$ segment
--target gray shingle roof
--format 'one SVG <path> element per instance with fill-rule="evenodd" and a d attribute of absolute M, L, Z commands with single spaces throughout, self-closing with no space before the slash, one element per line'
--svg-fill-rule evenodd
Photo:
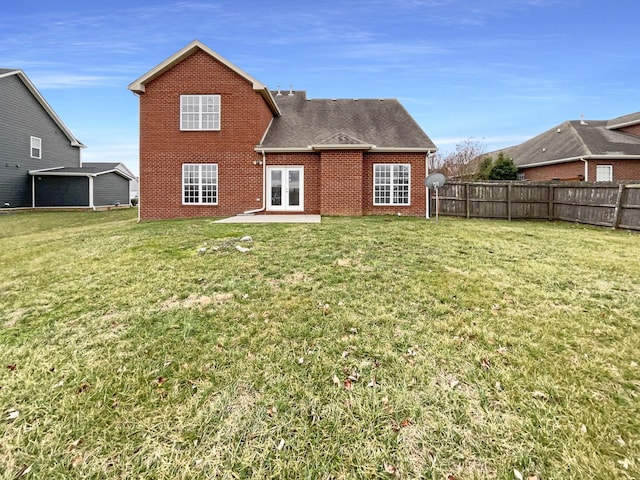
<path fill-rule="evenodd" d="M 625 126 L 634 125 L 640 123 L 640 112 L 634 112 L 636 113 L 629 114 L 609 120 L 607 123 L 607 128 L 610 129 L 620 128 Z"/>
<path fill-rule="evenodd" d="M 50 175 L 71 175 L 75 174 L 82 175 L 94 175 L 103 174 L 108 172 L 115 171 L 127 178 L 131 179 L 135 178 L 128 169 L 121 163 L 99 162 L 93 162 L 91 163 L 84 163 L 82 167 L 69 167 L 53 168 L 41 170 L 34 170 L 30 171 L 31 174 Z"/>
<path fill-rule="evenodd" d="M 502 150 L 505 155 L 512 158 L 516 166 L 533 166 L 537 164 L 555 163 L 564 160 L 593 156 L 616 156 L 620 157 L 640 155 L 640 137 L 612 130 L 607 129 L 607 121 L 593 120 L 586 121 L 575 120 L 565 122 L 519 145 Z"/>
<path fill-rule="evenodd" d="M 16 71 L 18 69 L 14 69 L 0 68 L 0 75 Z"/>
<path fill-rule="evenodd" d="M 317 99 L 307 100 L 305 91 L 296 91 L 293 95 L 272 93 L 282 114 L 274 119 L 262 143 L 256 148 L 275 149 L 298 149 L 307 150 L 311 147 L 319 148 L 342 145 L 366 149 L 373 147 L 380 149 L 436 151 L 435 145 L 399 102 L 394 99 Z"/>

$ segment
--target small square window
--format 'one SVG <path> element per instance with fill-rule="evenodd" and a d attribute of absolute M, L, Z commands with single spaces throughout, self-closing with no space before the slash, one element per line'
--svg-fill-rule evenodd
<path fill-rule="evenodd" d="M 613 165 L 596 165 L 596 182 L 609 182 L 613 181 Z"/>
<path fill-rule="evenodd" d="M 30 138 L 30 154 L 31 158 L 35 158 L 39 159 L 42 158 L 42 143 L 41 138 L 32 136 Z"/>

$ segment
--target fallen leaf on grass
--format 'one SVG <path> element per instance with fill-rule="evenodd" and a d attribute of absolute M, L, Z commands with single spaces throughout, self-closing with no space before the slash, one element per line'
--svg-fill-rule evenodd
<path fill-rule="evenodd" d="M 332 381 L 335 386 L 340 387 L 341 383 L 341 382 L 338 376 L 334 374 L 332 378 Z"/>
<path fill-rule="evenodd" d="M 11 371 L 15 371 L 17 369 L 17 365 L 15 363 L 7 365 L 7 369 L 9 369 Z"/>
<path fill-rule="evenodd" d="M 6 420 L 9 421 L 17 419 L 19 416 L 19 411 L 17 410 L 11 409 L 6 412 L 7 414 Z"/>
<path fill-rule="evenodd" d="M 397 468 L 392 464 L 389 464 L 385 462 L 384 464 L 384 468 L 385 472 L 389 474 L 394 476 L 399 477 L 399 473 Z"/>
<path fill-rule="evenodd" d="M 82 443 L 82 439 L 77 439 L 69 444 L 67 448 L 70 451 L 76 448 Z"/>
<path fill-rule="evenodd" d="M 346 379 L 345 379 L 343 383 L 344 387 L 345 390 L 350 391 L 353 389 L 353 382 L 348 378 Z"/>
<path fill-rule="evenodd" d="M 82 464 L 83 460 L 83 459 L 82 455 L 77 455 L 73 460 L 71 464 L 72 468 L 76 468 L 80 466 Z"/>
<path fill-rule="evenodd" d="M 275 405 L 271 405 L 267 410 L 268 415 L 272 417 L 277 413 L 277 409 Z"/>
<path fill-rule="evenodd" d="M 375 375 L 367 385 L 367 387 L 371 387 L 373 388 L 377 387 L 377 383 Z"/>
<path fill-rule="evenodd" d="M 481 363 L 481 366 L 486 369 L 490 369 L 491 368 L 491 364 L 489 359 L 487 358 L 483 358 L 480 363 Z"/>
<path fill-rule="evenodd" d="M 497 353 L 502 354 L 500 355 L 505 355 L 507 352 L 507 348 L 505 347 L 498 347 L 500 348 L 496 349 Z"/>
<path fill-rule="evenodd" d="M 156 381 L 157 385 L 159 386 L 163 384 L 168 380 L 166 379 L 168 378 L 160 376 Z"/>
<path fill-rule="evenodd" d="M 90 388 L 90 384 L 86 383 L 82 383 L 76 390 L 76 394 L 81 394 L 85 392 Z"/>
<path fill-rule="evenodd" d="M 21 470 L 17 472 L 17 473 L 14 478 L 19 478 L 25 476 L 30 472 L 32 468 L 31 466 L 25 466 L 27 465 L 23 466 Z"/>
<path fill-rule="evenodd" d="M 620 466 L 626 470 L 628 470 L 630 465 L 630 461 L 628 459 L 624 459 L 622 460 L 618 460 L 618 462 L 617 462 Z"/>
<path fill-rule="evenodd" d="M 523 480 L 523 476 L 521 472 L 516 469 L 514 469 L 513 472 L 514 472 L 514 476 L 516 480 Z"/>
<path fill-rule="evenodd" d="M 582 424 L 580 428 L 580 432 L 583 434 L 586 434 L 587 433 L 587 429 L 586 425 Z"/>
<path fill-rule="evenodd" d="M 276 446 L 277 450 L 282 450 L 284 448 L 285 444 L 285 443 L 284 439 L 281 439 L 277 447 Z"/>
<path fill-rule="evenodd" d="M 537 390 L 533 392 L 532 393 L 533 398 L 540 400 L 546 400 L 548 399 L 548 395 L 545 393 L 541 391 L 537 391 Z"/>
<path fill-rule="evenodd" d="M 359 372 L 356 370 L 354 370 L 347 378 L 353 382 L 357 382 L 359 380 L 360 376 Z"/>
<path fill-rule="evenodd" d="M 447 475 L 446 480 L 459 480 L 457 479 L 459 478 L 454 475 L 450 473 L 450 474 Z"/>

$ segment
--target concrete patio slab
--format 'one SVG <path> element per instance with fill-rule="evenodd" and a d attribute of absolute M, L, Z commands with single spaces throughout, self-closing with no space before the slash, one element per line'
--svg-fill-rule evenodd
<path fill-rule="evenodd" d="M 290 214 L 288 215 L 239 215 L 215 221 L 214 223 L 321 223 L 321 215 L 300 215 Z"/>

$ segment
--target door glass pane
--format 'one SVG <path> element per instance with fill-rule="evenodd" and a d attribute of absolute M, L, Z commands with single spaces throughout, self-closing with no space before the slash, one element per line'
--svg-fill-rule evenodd
<path fill-rule="evenodd" d="M 300 170 L 289 170 L 288 181 L 289 194 L 288 197 L 288 206 L 300 206 Z"/>
<path fill-rule="evenodd" d="M 282 170 L 271 170 L 271 206 L 282 206 Z"/>

